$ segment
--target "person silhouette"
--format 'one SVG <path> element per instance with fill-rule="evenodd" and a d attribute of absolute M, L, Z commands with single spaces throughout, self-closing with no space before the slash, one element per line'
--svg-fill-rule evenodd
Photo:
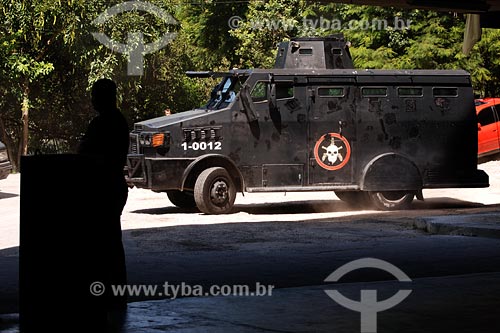
<path fill-rule="evenodd" d="M 98 115 L 89 124 L 87 131 L 82 140 L 79 147 L 79 153 L 92 155 L 103 159 L 109 162 L 122 176 L 128 152 L 129 138 L 129 130 L 127 122 L 117 106 L 117 98 L 116 100 L 117 86 L 113 81 L 108 79 L 100 79 L 93 84 L 91 95 L 92 104 Z M 123 178 L 123 184 L 126 186 L 123 176 L 119 178 Z"/>
<path fill-rule="evenodd" d="M 100 200 L 96 200 L 101 211 L 97 213 L 100 220 L 100 232 L 95 235 L 96 244 L 102 248 L 103 252 L 100 259 L 103 263 L 99 268 L 106 283 L 112 285 L 126 285 L 127 279 L 124 250 L 122 240 L 121 215 L 128 197 L 128 189 L 123 172 L 128 152 L 129 138 L 129 130 L 127 122 L 117 106 L 117 86 L 111 79 L 100 79 L 94 83 L 91 93 L 92 104 L 98 115 L 92 119 L 78 149 L 78 153 L 93 159 L 98 169 L 92 171 L 98 175 L 95 179 L 99 179 L 98 190 L 89 195 L 98 196 Z M 126 309 L 126 296 L 115 296 L 111 294 L 111 288 L 106 288 L 108 293 L 106 297 L 106 306 L 111 309 Z"/>

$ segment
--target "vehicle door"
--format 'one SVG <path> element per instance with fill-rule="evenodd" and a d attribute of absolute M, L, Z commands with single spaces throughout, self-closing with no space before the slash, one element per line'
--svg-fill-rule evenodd
<path fill-rule="evenodd" d="M 233 140 L 245 131 L 246 141 L 241 143 L 240 162 L 247 186 L 251 188 L 256 187 L 276 188 L 281 187 L 300 187 L 304 185 L 307 160 L 307 150 L 305 145 L 307 132 L 306 117 L 306 109 L 303 90 L 295 88 L 293 77 L 287 76 L 274 77 L 268 73 L 259 73 L 247 81 L 250 91 L 250 101 L 256 114 L 256 119 L 247 120 L 247 124 L 239 124 L 245 129 L 233 134 Z"/>
<path fill-rule="evenodd" d="M 494 113 L 496 117 L 496 121 L 497 129 L 496 134 L 497 132 L 498 146 L 500 150 L 500 103 L 498 103 L 494 105 L 493 108 L 495 112 Z"/>
<path fill-rule="evenodd" d="M 494 106 L 489 106 L 479 111 L 478 116 L 478 155 L 482 155 L 490 153 L 496 151 L 500 149 L 499 132 L 499 128 L 498 115 Z"/>
<path fill-rule="evenodd" d="M 329 83 L 318 82 L 318 85 L 308 85 L 309 105 L 308 111 L 309 133 L 308 143 L 309 151 L 309 184 L 314 185 L 350 185 L 354 183 L 353 174 L 355 159 L 352 153 L 355 144 L 356 132 L 356 111 L 354 103 L 355 88 L 353 79 L 345 78 L 341 81 L 333 78 L 325 81 Z"/>

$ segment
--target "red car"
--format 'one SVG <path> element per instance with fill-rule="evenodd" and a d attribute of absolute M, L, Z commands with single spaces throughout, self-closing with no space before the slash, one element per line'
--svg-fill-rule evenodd
<path fill-rule="evenodd" d="M 482 99 L 478 99 L 475 101 L 478 120 L 478 156 L 481 157 L 494 154 L 500 151 L 500 120 L 499 116 L 500 110 L 500 98 L 486 98 Z"/>

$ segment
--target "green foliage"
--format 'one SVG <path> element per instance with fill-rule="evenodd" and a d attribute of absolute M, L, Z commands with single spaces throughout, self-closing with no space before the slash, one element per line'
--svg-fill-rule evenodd
<path fill-rule="evenodd" d="M 163 115 L 165 110 L 180 112 L 204 104 L 215 81 L 204 79 L 189 79 L 184 74 L 186 70 L 226 70 L 233 67 L 248 68 L 273 67 L 277 43 L 295 36 L 324 36 L 341 31 L 352 44 L 351 50 L 356 68 L 401 69 L 464 69 L 470 72 L 476 92 L 482 96 L 500 96 L 500 30 L 483 29 L 483 37 L 468 57 L 461 53 L 466 18 L 461 14 L 314 2 L 305 0 L 195 1 L 191 3 L 172 0 L 155 0 L 149 1 L 169 13 L 178 21 L 178 25 L 167 24 L 150 13 L 136 12 L 123 13 L 110 19 L 102 26 L 95 26 L 92 21 L 108 8 L 124 1 L 84 0 L 0 0 L 0 10 L 3 20 L 0 33 L 0 138 L 8 144 L 11 156 L 18 156 L 22 133 L 21 108 L 29 108 L 30 150 L 40 149 L 45 152 L 60 152 L 73 150 L 93 115 L 88 91 L 96 80 L 103 77 L 113 78 L 118 84 L 120 106 L 130 124 L 146 119 Z M 93 38 L 91 32 L 102 32 L 121 43 L 127 43 L 128 32 L 143 31 L 146 44 L 155 41 L 166 33 L 177 32 L 175 40 L 160 51 L 145 56 L 144 76 L 127 76 L 127 56 L 111 51 Z M 236 29 L 231 29 L 229 20 L 235 17 L 243 18 Z M 411 23 L 402 29 L 394 25 L 397 19 Z M 387 26 L 379 26 L 381 20 L 387 20 Z"/>
<path fill-rule="evenodd" d="M 479 41 L 473 49 L 469 58 L 463 57 L 462 61 L 465 65 L 464 66 L 471 74 L 474 86 L 481 96 L 500 96 L 500 30 L 496 29 L 483 29 L 483 33 L 481 41 Z"/>
<path fill-rule="evenodd" d="M 297 34 L 299 22 L 302 13 L 306 8 L 305 1 L 301 0 L 271 0 L 267 1 L 251 0 L 248 6 L 248 11 L 246 15 L 240 23 L 238 28 L 229 33 L 240 41 L 234 52 L 240 57 L 239 67 L 249 68 L 258 67 L 268 68 L 273 66 L 274 62 L 277 43 L 284 40 L 288 40 Z"/>
<path fill-rule="evenodd" d="M 229 1 L 222 2 L 209 0 L 201 2 L 193 1 L 193 4 L 180 5 L 175 16 L 181 21 L 182 29 L 180 39 L 184 40 L 187 52 L 192 58 L 194 69 L 205 69 L 226 70 L 238 63 L 238 55 L 234 52 L 237 47 L 239 40 L 230 33 L 228 22 L 231 17 L 244 15 L 247 10 L 247 3 L 240 1 L 231 2 Z"/>

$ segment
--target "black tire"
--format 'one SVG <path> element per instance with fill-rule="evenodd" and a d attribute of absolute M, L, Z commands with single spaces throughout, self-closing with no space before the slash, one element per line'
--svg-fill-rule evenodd
<path fill-rule="evenodd" d="M 180 208 L 192 208 L 196 207 L 196 203 L 195 201 L 193 192 L 186 191 L 172 190 L 171 191 L 167 191 L 167 195 L 172 204 Z"/>
<path fill-rule="evenodd" d="M 348 204 L 353 207 L 360 208 L 368 205 L 368 198 L 366 192 L 358 191 L 335 191 L 336 196 L 342 201 L 346 202 Z"/>
<path fill-rule="evenodd" d="M 219 167 L 214 167 L 205 170 L 199 175 L 196 181 L 194 191 L 194 198 L 197 206 L 200 211 L 207 214 L 227 214 L 232 210 L 236 195 L 236 189 L 233 181 L 226 169 Z"/>
<path fill-rule="evenodd" d="M 400 210 L 409 208 L 413 200 L 415 194 L 414 192 L 396 191 L 383 191 L 379 192 L 373 191 L 375 192 L 367 192 L 369 198 L 374 207 L 380 210 Z"/>

